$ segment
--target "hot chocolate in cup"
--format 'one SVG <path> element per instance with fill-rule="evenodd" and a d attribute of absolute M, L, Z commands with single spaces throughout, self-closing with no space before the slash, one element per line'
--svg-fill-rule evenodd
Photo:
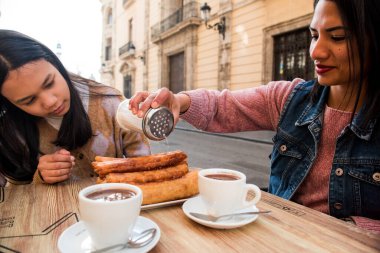
<path fill-rule="evenodd" d="M 121 183 L 107 183 L 105 184 L 99 184 L 90 186 L 83 189 L 79 192 L 79 204 L 80 218 L 83 222 L 91 238 L 93 249 L 98 249 L 121 243 L 126 243 L 133 231 L 134 226 L 141 209 L 142 197 L 142 193 L 141 189 L 133 185 Z"/>
<path fill-rule="evenodd" d="M 256 185 L 250 184 L 246 184 L 246 176 L 241 172 L 233 170 L 220 168 L 212 168 L 208 169 L 199 170 L 198 176 L 199 192 L 202 200 L 207 210 L 208 214 L 217 216 L 225 214 L 229 214 L 242 209 L 255 205 L 261 199 L 261 190 Z"/>

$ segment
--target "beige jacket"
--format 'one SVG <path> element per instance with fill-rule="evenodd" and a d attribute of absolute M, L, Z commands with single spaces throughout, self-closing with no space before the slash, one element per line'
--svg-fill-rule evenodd
<path fill-rule="evenodd" d="M 118 125 L 115 118 L 116 111 L 119 104 L 124 98 L 117 90 L 106 86 L 99 86 L 95 87 L 89 86 L 91 91 L 103 94 L 118 94 L 118 96 L 112 96 L 90 95 L 84 104 L 89 116 L 94 136 L 82 147 L 70 151 L 75 158 L 75 165 L 72 172 L 71 177 L 96 176 L 96 173 L 92 170 L 91 162 L 94 161 L 95 156 L 122 157 L 142 156 L 150 154 L 150 148 L 148 140 L 141 134 L 133 131 L 121 129 Z M 43 118 L 38 124 L 40 135 L 40 150 L 42 154 L 52 154 L 60 148 L 51 143 L 56 139 L 58 131 L 53 127 Z M 41 180 L 36 173 L 33 180 Z"/>

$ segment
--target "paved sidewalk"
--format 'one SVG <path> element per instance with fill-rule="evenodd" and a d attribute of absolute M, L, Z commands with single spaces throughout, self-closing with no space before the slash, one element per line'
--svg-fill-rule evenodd
<path fill-rule="evenodd" d="M 201 132 L 205 134 L 214 135 L 218 135 L 230 138 L 256 142 L 260 143 L 271 144 L 272 146 L 273 142 L 272 139 L 275 133 L 274 131 L 251 131 L 235 133 L 222 133 L 224 134 L 218 133 L 211 133 L 202 131 L 197 129 L 185 121 L 184 120 L 180 120 L 177 124 L 175 128 L 178 129 L 188 131 Z"/>

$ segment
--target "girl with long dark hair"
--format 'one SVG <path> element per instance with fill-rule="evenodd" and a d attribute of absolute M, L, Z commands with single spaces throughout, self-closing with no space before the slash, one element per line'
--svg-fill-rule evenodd
<path fill-rule="evenodd" d="M 71 176 L 90 176 L 95 174 L 91 168 L 91 163 L 96 155 L 115 157 L 149 155 L 150 151 L 149 144 L 145 137 L 136 132 L 120 129 L 115 120 L 115 113 L 118 105 L 123 99 L 121 93 L 115 89 L 75 75 L 68 73 L 55 54 L 48 48 L 41 43 L 16 31 L 0 30 L 0 182 L 25 183 L 41 179 L 47 183 L 56 183 L 67 179 Z"/>

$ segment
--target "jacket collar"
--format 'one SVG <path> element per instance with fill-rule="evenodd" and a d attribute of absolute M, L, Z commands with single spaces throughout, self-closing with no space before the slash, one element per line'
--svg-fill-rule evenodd
<path fill-rule="evenodd" d="M 359 112 L 354 118 L 352 124 L 350 125 L 350 129 L 360 138 L 368 141 L 370 139 L 375 127 L 377 120 L 377 118 L 371 119 L 366 125 L 365 122 L 365 112 L 366 110 L 364 105 Z"/>
<path fill-rule="evenodd" d="M 317 90 L 319 99 L 315 102 L 310 101 L 307 105 L 300 117 L 297 120 L 295 124 L 297 126 L 301 126 L 310 124 L 322 115 L 327 101 L 330 88 L 325 86 L 320 86 L 318 92 Z M 358 138 L 369 141 L 377 121 L 377 119 L 371 119 L 368 124 L 364 124 L 365 110 L 364 105 L 359 112 L 354 118 L 352 122 L 349 126 L 350 129 Z"/>

